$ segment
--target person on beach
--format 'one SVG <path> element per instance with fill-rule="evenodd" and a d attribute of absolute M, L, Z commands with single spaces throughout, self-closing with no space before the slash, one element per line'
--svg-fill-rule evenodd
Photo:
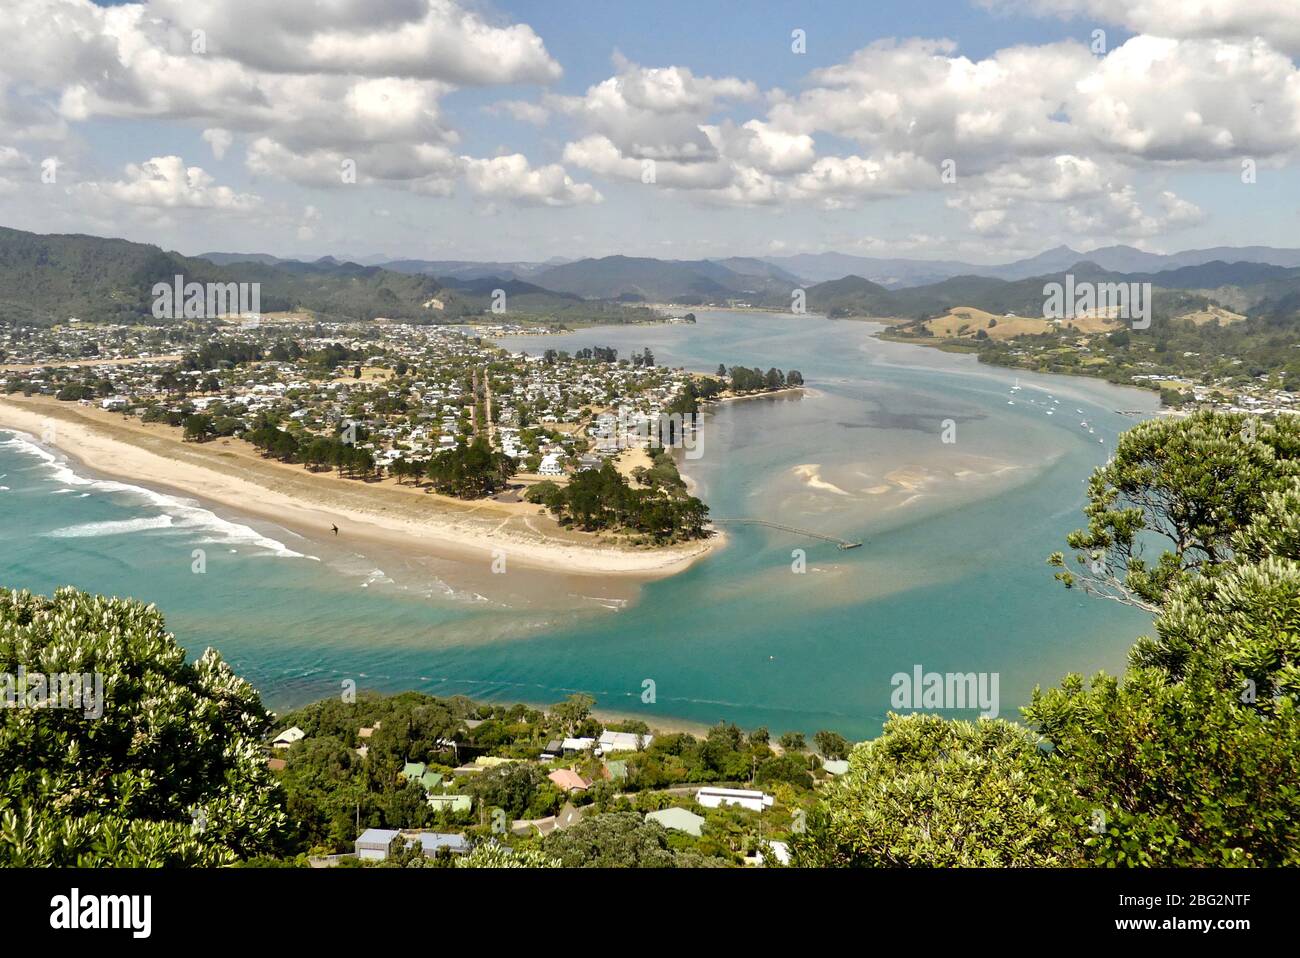
<path fill-rule="evenodd" d="M 339 533 L 339 529 L 336 524 L 332 524 L 332 530 L 334 535 L 337 536 Z"/>

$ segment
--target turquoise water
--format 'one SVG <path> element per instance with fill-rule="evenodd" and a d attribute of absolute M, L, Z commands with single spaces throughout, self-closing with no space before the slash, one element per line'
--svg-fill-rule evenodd
<path fill-rule="evenodd" d="M 1084 480 L 1133 421 L 1116 410 L 1155 410 L 1154 396 L 1083 379 L 1025 375 L 979 365 L 972 358 L 875 340 L 868 325 L 802 316 L 698 312 L 698 324 L 614 329 L 502 342 L 532 352 L 595 345 L 651 349 L 659 362 L 711 371 L 721 363 L 802 370 L 809 394 L 722 404 L 709 416 L 699 457 L 681 465 L 717 517 L 760 518 L 866 543 L 854 551 L 765 527 L 727 524 L 728 546 L 679 576 L 648 584 L 634 595 L 562 574 L 508 584 L 475 580 L 447 564 L 360 553 L 173 496 L 104 480 L 7 434 L 0 435 L 0 584 L 47 592 L 63 584 L 157 602 L 180 641 L 194 653 L 215 645 L 276 709 L 337 693 L 343 680 L 383 691 L 406 689 L 547 704 L 577 689 L 595 694 L 601 708 L 657 719 L 812 731 L 828 727 L 858 737 L 877 730 L 890 704 L 891 675 L 912 670 L 998 673 L 1002 716 L 1013 717 L 1035 684 L 1051 684 L 1067 671 L 1116 670 L 1149 621 L 1138 612 L 1059 588 L 1043 560 L 1081 520 Z M 194 573 L 194 549 L 204 550 L 206 573 Z M 653 682 L 654 703 L 641 701 L 647 680 Z"/>

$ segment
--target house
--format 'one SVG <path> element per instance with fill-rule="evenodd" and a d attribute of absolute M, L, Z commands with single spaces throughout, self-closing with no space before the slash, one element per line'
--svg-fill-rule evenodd
<path fill-rule="evenodd" d="M 466 813 L 471 811 L 473 801 L 471 796 L 466 794 L 432 794 L 426 795 L 426 802 L 435 812 L 444 811 L 450 814 L 457 813 Z"/>
<path fill-rule="evenodd" d="M 553 477 L 558 477 L 563 475 L 563 469 L 560 463 L 558 454 L 554 453 L 550 453 L 542 457 L 538 470 L 538 474 L 542 476 Z"/>
<path fill-rule="evenodd" d="M 823 767 L 829 775 L 836 776 L 846 774 L 850 765 L 847 760 L 823 760 Z"/>
<path fill-rule="evenodd" d="M 427 768 L 426 764 L 422 762 L 407 762 L 399 773 L 400 777 L 410 781 L 417 781 L 426 774 Z"/>
<path fill-rule="evenodd" d="M 647 821 L 655 821 L 665 828 L 684 832 L 693 836 L 700 837 L 706 819 L 686 809 L 677 807 L 672 807 L 648 813 L 645 817 Z"/>
<path fill-rule="evenodd" d="M 432 791 L 439 787 L 443 780 L 443 775 L 428 769 L 418 780 L 426 792 Z"/>
<path fill-rule="evenodd" d="M 401 832 L 394 829 L 386 829 L 368 828 L 357 838 L 354 844 L 356 857 L 363 860 L 386 860 L 391 852 L 392 844 Z"/>
<path fill-rule="evenodd" d="M 283 771 L 286 767 L 287 762 L 283 759 L 277 758 L 268 758 L 267 763 L 268 769 L 272 771 Z"/>
<path fill-rule="evenodd" d="M 588 737 L 570 737 L 563 739 L 561 746 L 561 751 L 565 754 L 583 753 L 589 751 L 595 743 L 595 739 Z"/>
<path fill-rule="evenodd" d="M 539 757 L 541 761 L 550 761 L 563 755 L 563 740 L 558 738 L 549 741 L 544 751 Z"/>
<path fill-rule="evenodd" d="M 435 858 L 439 852 L 445 849 L 454 855 L 465 855 L 472 849 L 472 844 L 466 835 L 453 833 L 420 832 L 414 836 L 414 842 L 420 845 L 424 855 L 429 858 Z"/>
<path fill-rule="evenodd" d="M 707 808 L 717 808 L 723 805 L 737 805 L 751 810 L 760 812 L 765 808 L 771 807 L 775 801 L 774 797 L 760 791 L 714 787 L 702 787 L 696 794 L 696 803 Z"/>
<path fill-rule="evenodd" d="M 305 733 L 301 728 L 294 726 L 280 733 L 272 742 L 272 746 L 278 749 L 289 748 L 295 743 L 305 738 Z"/>
<path fill-rule="evenodd" d="M 638 751 L 649 746 L 653 740 L 653 736 L 634 733 L 607 731 L 600 735 L 598 742 L 602 754 L 608 754 L 612 752 Z"/>
<path fill-rule="evenodd" d="M 759 852 L 759 858 L 766 864 L 776 863 L 783 866 L 790 864 L 790 855 L 788 843 L 780 841 L 769 841 Z"/>
<path fill-rule="evenodd" d="M 561 768 L 553 771 L 547 776 L 557 787 L 566 792 L 585 791 L 590 787 L 590 783 L 574 770 Z"/>

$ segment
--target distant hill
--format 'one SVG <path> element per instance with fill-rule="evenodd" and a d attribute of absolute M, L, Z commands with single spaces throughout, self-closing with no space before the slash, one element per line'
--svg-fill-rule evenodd
<path fill-rule="evenodd" d="M 762 258 L 766 262 L 815 283 L 852 275 L 866 278 L 892 289 L 928 285 L 961 275 L 1017 280 L 1065 271 L 1082 262 L 1090 262 L 1105 270 L 1123 273 L 1156 273 L 1217 262 L 1258 264 L 1289 268 L 1300 267 L 1300 250 L 1259 246 L 1239 247 L 1219 247 L 1168 254 L 1149 253 L 1129 246 L 1115 245 L 1083 253 L 1066 246 L 1055 247 L 1033 257 L 1002 264 L 984 265 L 958 261 L 854 256 L 834 252 Z"/>
<path fill-rule="evenodd" d="M 756 300 L 780 290 L 788 300 L 790 290 L 800 283 L 794 277 L 759 260 L 708 261 L 670 261 L 639 257 L 611 256 L 597 259 L 585 259 L 545 269 L 532 280 L 548 289 L 592 298 L 620 299 L 625 301 L 672 302 L 695 304 L 740 299 Z"/>
<path fill-rule="evenodd" d="M 290 261 L 265 262 L 262 257 L 219 265 L 205 258 L 189 257 L 151 245 L 82 235 L 42 235 L 0 228 L 0 322 L 22 322 L 46 325 L 74 317 L 87 321 L 152 322 L 153 286 L 182 274 L 188 283 L 260 282 L 262 311 L 307 310 L 325 317 L 368 319 L 376 317 L 439 319 L 422 305 L 443 289 L 435 279 L 327 260 L 312 264 Z M 452 300 L 447 314 L 468 305 Z"/>
<path fill-rule="evenodd" d="M 256 253 L 239 253 L 209 252 L 200 254 L 196 258 L 206 260 L 218 266 L 224 266 L 236 263 L 250 263 L 273 264 L 284 262 L 281 258 L 268 254 Z"/>
<path fill-rule="evenodd" d="M 892 290 L 856 275 L 815 285 L 807 288 L 807 305 L 810 310 L 835 317 L 858 316 L 919 320 L 942 316 L 959 307 L 970 307 L 996 315 L 1042 316 L 1044 302 L 1043 285 L 1054 282 L 1065 284 L 1067 272 L 1062 271 L 1016 281 L 977 276 L 959 276 L 923 286 Z M 1100 283 L 1150 281 L 1153 285 L 1153 308 L 1166 316 L 1207 308 L 1211 299 L 1196 287 L 1183 288 L 1162 286 L 1156 279 L 1167 274 L 1125 274 L 1108 271 L 1093 263 L 1077 263 L 1067 271 L 1078 281 L 1086 280 Z M 1196 281 L 1198 275 L 1190 273 L 1173 275 L 1184 283 Z M 1218 271 L 1198 267 L 1207 280 Z M 1300 289 L 1300 271 L 1297 271 L 1296 286 Z"/>

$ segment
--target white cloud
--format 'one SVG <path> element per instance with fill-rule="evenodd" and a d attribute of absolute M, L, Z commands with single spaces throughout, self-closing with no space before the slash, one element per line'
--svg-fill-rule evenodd
<path fill-rule="evenodd" d="M 601 194 L 589 184 L 576 183 L 558 163 L 533 169 L 521 153 L 486 159 L 462 158 L 465 164 L 466 181 L 474 194 L 491 199 L 506 199 L 526 205 L 541 205 L 554 207 L 598 203 L 603 200 Z"/>
<path fill-rule="evenodd" d="M 547 104 L 573 118 L 586 131 L 603 135 L 624 157 L 693 163 L 717 158 L 713 143 L 701 128 L 721 102 L 756 98 L 759 90 L 754 83 L 731 77 L 718 78 L 698 76 L 685 67 L 644 68 L 616 57 L 617 75 L 589 88 L 582 97 L 548 96 Z"/>
<path fill-rule="evenodd" d="M 216 160 L 222 160 L 233 143 L 234 136 L 230 131 L 219 128 L 210 128 L 203 131 L 202 138 L 210 147 Z"/>
<path fill-rule="evenodd" d="M 213 177 L 197 166 L 187 167 L 180 156 L 171 155 L 153 158 L 140 164 L 129 164 L 125 170 L 125 180 L 101 182 L 92 181 L 81 184 L 81 189 L 132 206 L 172 209 L 180 208 L 213 210 L 244 213 L 253 211 L 261 205 L 261 198 L 254 194 L 237 193 L 229 187 L 215 185 Z"/>
<path fill-rule="evenodd" d="M 823 206 L 834 209 L 853 205 L 859 199 L 895 195 L 936 187 L 941 180 L 938 169 L 912 154 L 889 154 L 878 160 L 853 155 L 845 157 L 830 156 L 817 160 L 808 171 L 797 178 L 795 184 L 800 193 L 820 200 Z"/>
<path fill-rule="evenodd" d="M 1174 38 L 1216 38 L 1249 40 L 1260 36 L 1274 46 L 1290 53 L 1300 53 L 1300 7 L 1291 0 L 1198 0 L 1194 3 L 1187 0 L 980 0 L 982 5 L 993 10 L 1022 11 L 1042 16 L 1069 18 L 1090 17 L 1108 24 L 1118 24 L 1134 32 Z"/>
<path fill-rule="evenodd" d="M 492 24 L 481 14 L 451 0 L 331 0 L 327 3 L 269 3 L 262 0 L 152 0 L 150 13 L 163 16 L 187 37 L 192 29 L 205 29 L 210 52 L 268 73 L 334 73 L 376 77 L 407 77 L 439 80 L 462 85 L 544 83 L 558 79 L 562 71 L 535 32 L 525 24 Z"/>
<path fill-rule="evenodd" d="M 11 171 L 28 169 L 31 164 L 31 159 L 23 152 L 12 146 L 0 146 L 0 170 Z"/>

